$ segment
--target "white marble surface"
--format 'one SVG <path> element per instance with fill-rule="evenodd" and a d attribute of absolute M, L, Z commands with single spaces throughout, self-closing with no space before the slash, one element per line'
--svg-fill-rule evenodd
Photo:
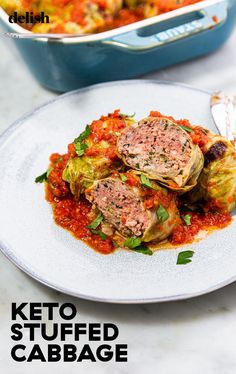
<path fill-rule="evenodd" d="M 47 374 L 52 373 L 65 374 L 78 373 L 115 374 L 140 373 L 181 374 L 234 374 L 236 370 L 236 283 L 208 295 L 187 301 L 159 304 L 137 306 L 101 304 L 72 298 L 51 290 L 31 279 L 15 267 L 1 253 L 0 258 L 0 372 L 8 374 L 26 374 L 34 372 Z M 76 304 L 79 314 L 78 318 L 82 322 L 103 322 L 108 321 L 118 324 L 120 331 L 120 342 L 129 343 L 129 362 L 121 364 L 116 363 L 76 364 L 15 364 L 10 358 L 10 304 L 12 302 L 35 301 L 41 302 L 52 301 L 64 302 L 70 301 Z M 20 116 L 56 95 L 38 86 L 22 62 L 10 50 L 8 45 L 0 40 L 0 132 L 5 129 Z M 220 50 L 209 56 L 149 75 L 150 78 L 154 78 L 182 82 L 206 89 L 214 90 L 223 89 L 229 92 L 236 93 L 236 31 L 228 43 Z"/>

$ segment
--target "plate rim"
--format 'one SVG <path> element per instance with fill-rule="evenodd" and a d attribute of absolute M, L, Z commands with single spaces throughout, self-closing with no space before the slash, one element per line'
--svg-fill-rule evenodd
<path fill-rule="evenodd" d="M 125 299 L 111 298 L 90 296 L 82 293 L 76 292 L 47 280 L 46 278 L 35 273 L 26 265 L 22 263 L 20 259 L 14 254 L 14 250 L 12 250 L 0 240 L 0 250 L 12 263 L 22 271 L 35 280 L 44 285 L 59 292 L 75 297 L 91 301 L 118 304 L 139 304 L 158 303 L 182 300 L 184 300 L 204 295 L 224 287 L 236 281 L 236 275 L 224 281 L 202 290 L 194 292 L 187 292 L 182 294 L 169 296 L 149 298 Z M 133 85 L 142 83 L 150 84 L 165 85 L 173 87 L 181 87 L 193 91 L 197 91 L 210 96 L 212 92 L 186 84 L 173 81 L 149 79 L 132 79 L 130 80 L 124 80 L 114 81 L 96 84 L 64 93 L 50 100 L 49 100 L 22 116 L 11 124 L 0 136 L 0 148 L 4 143 L 16 129 L 25 123 L 25 121 L 48 106 L 67 97 L 87 92 L 102 87 L 121 85 Z"/>

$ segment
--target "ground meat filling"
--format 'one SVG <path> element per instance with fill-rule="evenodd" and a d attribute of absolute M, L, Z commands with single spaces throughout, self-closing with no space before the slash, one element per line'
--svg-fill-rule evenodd
<path fill-rule="evenodd" d="M 168 120 L 163 118 L 148 118 L 140 122 L 125 129 L 118 141 L 118 151 L 122 157 L 124 156 L 128 165 L 133 168 L 144 171 L 154 176 L 159 175 L 167 176 L 170 175 L 174 177 L 179 175 L 180 169 L 183 169 L 189 162 L 191 155 L 191 139 L 182 129 Z"/>
<path fill-rule="evenodd" d="M 131 188 L 121 181 L 107 178 L 107 179 L 98 181 L 95 187 L 88 192 L 87 198 L 98 207 L 98 208 L 103 214 L 106 220 L 112 224 L 119 232 L 126 236 L 142 236 L 148 226 L 148 215 L 144 208 L 140 199 Z"/>

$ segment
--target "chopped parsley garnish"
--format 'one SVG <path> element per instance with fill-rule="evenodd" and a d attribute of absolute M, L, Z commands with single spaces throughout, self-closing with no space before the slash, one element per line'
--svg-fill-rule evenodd
<path fill-rule="evenodd" d="M 74 144 L 76 153 L 78 156 L 82 156 L 87 148 L 88 148 L 88 145 L 83 141 L 90 135 L 91 131 L 90 127 L 88 124 L 85 129 L 78 137 L 74 139 Z"/>
<path fill-rule="evenodd" d="M 35 183 L 43 183 L 43 182 L 48 180 L 49 175 L 53 169 L 53 167 L 50 167 L 48 170 L 39 176 L 35 178 Z"/>
<path fill-rule="evenodd" d="M 35 183 L 43 183 L 43 182 L 48 180 L 48 171 L 45 172 L 39 176 L 35 178 Z"/>
<path fill-rule="evenodd" d="M 99 229 L 98 234 L 102 240 L 106 240 L 107 239 L 107 235 L 100 230 Z"/>
<path fill-rule="evenodd" d="M 192 262 L 191 258 L 193 257 L 194 253 L 194 251 L 188 250 L 189 251 L 184 251 L 179 253 L 178 256 L 177 261 L 177 265 L 184 265 Z"/>
<path fill-rule="evenodd" d="M 154 185 L 153 187 L 152 183 L 149 178 L 148 178 L 143 174 L 142 173 L 140 177 L 142 185 L 145 187 L 150 188 L 155 190 Z"/>
<path fill-rule="evenodd" d="M 46 174 L 47 176 L 47 180 L 50 174 L 53 169 L 53 167 L 51 167 L 47 170 Z"/>
<path fill-rule="evenodd" d="M 75 142 L 82 142 L 84 140 L 90 135 L 91 131 L 90 127 L 88 124 L 85 129 L 74 141 Z"/>
<path fill-rule="evenodd" d="M 147 255 L 153 255 L 153 252 L 148 247 L 141 245 L 139 246 L 134 248 L 133 250 L 139 253 L 141 253 Z"/>
<path fill-rule="evenodd" d="M 190 226 L 191 224 L 191 217 L 192 219 L 191 215 L 187 214 L 186 215 L 182 215 L 181 217 L 184 221 L 187 226 Z"/>
<path fill-rule="evenodd" d="M 186 126 L 180 125 L 179 125 L 182 129 L 190 133 L 194 132 L 192 131 L 194 130 Z"/>
<path fill-rule="evenodd" d="M 82 156 L 87 148 L 88 148 L 88 145 L 85 143 L 76 142 L 76 143 L 74 142 L 76 154 L 79 156 Z"/>
<path fill-rule="evenodd" d="M 87 226 L 89 229 L 96 230 L 97 228 L 103 220 L 103 218 L 104 218 L 102 213 L 99 213 L 97 217 L 96 217 L 94 221 Z"/>
<path fill-rule="evenodd" d="M 41 175 L 35 178 L 35 183 L 43 183 L 43 182 L 48 180 L 49 175 L 53 169 L 53 166 L 52 166 L 48 168 L 48 170 Z M 63 160 L 63 157 L 59 157 L 54 164 L 54 165 L 58 163 Z"/>
<path fill-rule="evenodd" d="M 126 241 L 124 242 L 124 246 L 129 248 L 135 251 L 136 252 L 141 253 L 147 255 L 152 255 L 153 253 L 149 248 L 143 245 L 140 238 L 133 237 L 126 239 Z"/>
<path fill-rule="evenodd" d="M 167 210 L 161 205 L 160 205 L 156 212 L 157 216 L 158 219 L 160 223 L 164 223 L 169 217 L 169 214 Z"/>
<path fill-rule="evenodd" d="M 120 178 L 122 182 L 126 182 L 128 178 L 122 173 L 120 173 Z"/>
<path fill-rule="evenodd" d="M 107 239 L 107 235 L 100 230 L 91 229 L 91 232 L 96 235 L 99 235 L 102 240 L 106 240 Z"/>
<path fill-rule="evenodd" d="M 125 246 L 129 248 L 133 249 L 139 246 L 140 246 L 141 242 L 141 240 L 140 239 L 135 237 L 130 237 L 132 238 L 128 238 L 124 243 L 124 247 Z"/>

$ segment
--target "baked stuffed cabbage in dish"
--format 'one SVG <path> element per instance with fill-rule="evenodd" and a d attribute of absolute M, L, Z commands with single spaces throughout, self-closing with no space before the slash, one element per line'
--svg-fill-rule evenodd
<path fill-rule="evenodd" d="M 35 33 L 67 33 L 88 34 L 102 32 L 129 24 L 192 4 L 201 1 L 201 0 L 118 0 L 40 0 L 0 0 L 0 5 L 8 14 L 12 14 L 15 10 L 19 15 L 23 15 L 27 12 L 32 12 L 35 16 L 42 12 L 50 17 L 50 23 L 43 23 L 25 24 L 24 27 Z"/>
<path fill-rule="evenodd" d="M 198 145 L 194 144 L 187 131 L 180 126 L 169 119 L 164 117 L 148 117 L 124 129 L 118 139 L 117 146 L 118 153 L 124 163 L 129 167 L 145 174 L 148 178 L 159 181 L 162 185 L 179 192 L 187 192 L 195 186 L 199 175 L 203 167 L 203 155 Z"/>
<path fill-rule="evenodd" d="M 176 202 L 176 197 L 173 193 L 153 182 L 151 194 L 150 193 L 150 188 L 143 186 L 139 176 L 135 175 L 133 171 L 128 171 L 123 177 L 123 182 L 118 174 L 95 182 L 92 186 L 85 191 L 86 198 L 103 214 L 105 220 L 120 234 L 125 238 L 134 237 L 140 238 L 144 242 L 149 242 L 153 240 L 160 241 L 166 239 L 171 233 L 180 220 Z M 150 196 L 152 196 L 152 204 L 150 204 Z M 130 185 L 130 178 L 132 178 L 132 185 Z"/>
<path fill-rule="evenodd" d="M 119 110 L 101 117 L 85 127 L 84 131 L 69 144 L 67 154 L 51 154 L 49 169 L 37 178 L 35 182 L 45 182 L 47 200 L 52 206 L 55 222 L 99 252 L 105 254 L 113 252 L 117 247 L 128 249 L 151 256 L 154 250 L 166 247 L 170 248 L 203 239 L 210 231 L 223 228 L 231 223 L 232 217 L 230 213 L 236 204 L 236 154 L 234 146 L 224 138 L 213 133 L 201 126 L 191 125 L 188 120 L 177 120 L 155 111 L 150 112 L 149 116 L 138 121 L 131 115 L 122 114 Z"/>

